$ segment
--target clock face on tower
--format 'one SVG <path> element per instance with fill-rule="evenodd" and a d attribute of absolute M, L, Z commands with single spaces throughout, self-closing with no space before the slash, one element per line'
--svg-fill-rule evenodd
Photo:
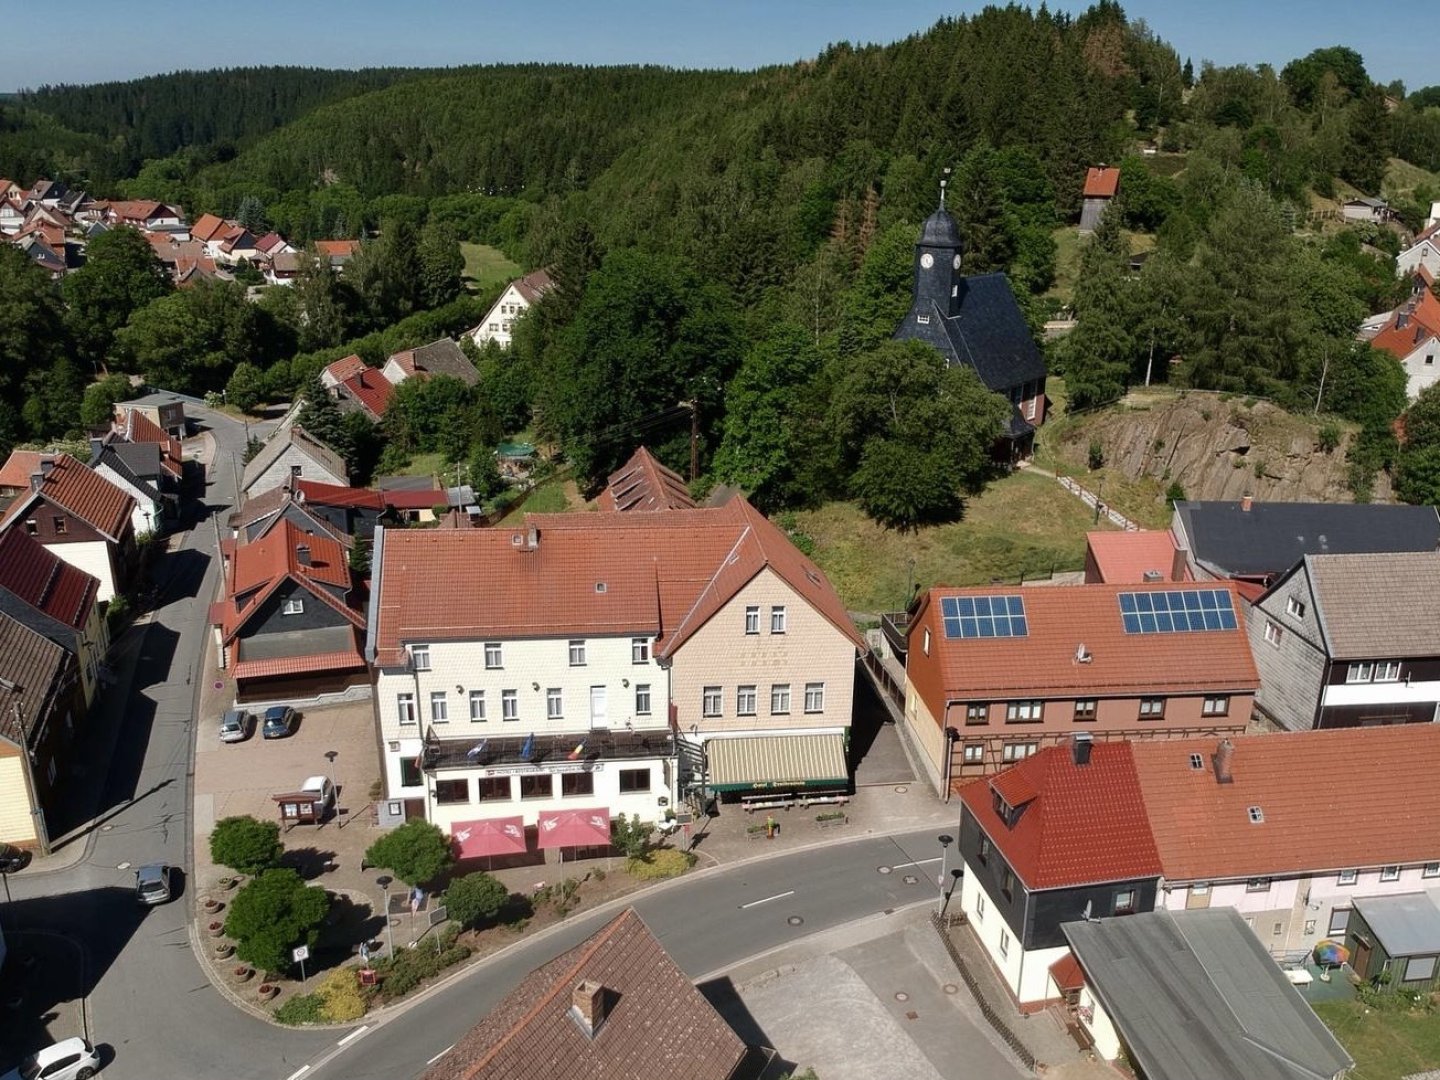
<path fill-rule="evenodd" d="M 923 268 L 929 270 L 934 264 L 934 257 L 928 252 L 921 255 L 920 263 Z"/>

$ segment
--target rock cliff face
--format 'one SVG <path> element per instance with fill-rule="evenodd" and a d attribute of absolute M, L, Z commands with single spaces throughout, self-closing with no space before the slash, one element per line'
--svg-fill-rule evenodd
<path fill-rule="evenodd" d="M 1055 451 L 1065 465 L 1085 469 L 1092 441 L 1099 442 L 1107 468 L 1119 471 L 1133 481 L 1147 476 L 1165 485 L 1177 481 L 1191 500 L 1235 500 L 1248 493 L 1259 500 L 1353 502 L 1347 482 L 1347 451 L 1355 433 L 1344 429 L 1338 446 L 1327 452 L 1318 438 L 1322 422 L 1291 414 L 1264 401 L 1246 405 L 1244 398 L 1225 399 L 1210 393 L 1161 391 L 1130 394 L 1119 406 L 1057 424 Z M 1375 479 L 1374 501 L 1391 501 L 1388 478 L 1382 474 Z"/>

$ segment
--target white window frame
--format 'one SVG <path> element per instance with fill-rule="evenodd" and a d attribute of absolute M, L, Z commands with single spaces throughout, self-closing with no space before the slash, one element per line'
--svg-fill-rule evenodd
<path fill-rule="evenodd" d="M 922 642 L 922 649 L 924 654 L 928 656 L 930 654 L 931 638 L 931 630 L 927 627 L 923 629 Z"/>
<path fill-rule="evenodd" d="M 448 700 L 445 691 L 432 691 L 429 696 L 431 723 L 448 723 Z"/>
<path fill-rule="evenodd" d="M 736 716 L 753 716 L 757 714 L 758 701 L 757 686 L 752 684 L 737 685 L 736 698 Z"/>
<path fill-rule="evenodd" d="M 586 641 L 582 639 L 569 639 L 568 644 L 569 667 L 582 667 L 587 665 L 586 654 Z"/>
<path fill-rule="evenodd" d="M 486 642 L 484 646 L 484 665 L 486 670 L 498 670 L 503 668 L 503 653 L 502 644 L 498 642 Z"/>
<path fill-rule="evenodd" d="M 758 635 L 760 631 L 759 627 L 760 609 L 758 605 L 750 605 L 745 607 L 744 616 L 744 631 L 746 635 Z"/>
<path fill-rule="evenodd" d="M 784 684 L 772 684 L 770 695 L 770 715 L 788 715 L 791 710 L 791 686 L 788 682 Z"/>
<path fill-rule="evenodd" d="M 518 690 L 512 689 L 501 690 L 502 721 L 510 722 L 519 721 L 518 696 Z"/>
<path fill-rule="evenodd" d="M 1373 662 L 1362 662 L 1350 663 L 1347 668 L 1345 680 L 1347 684 L 1368 683 L 1373 680 L 1375 666 Z"/>
<path fill-rule="evenodd" d="M 770 634 L 775 635 L 782 635 L 786 633 L 787 612 L 785 605 L 772 605 L 770 611 Z"/>
<path fill-rule="evenodd" d="M 418 721 L 416 710 L 415 694 L 408 692 L 401 692 L 396 694 L 396 706 L 398 721 L 401 726 L 415 726 Z"/>
<path fill-rule="evenodd" d="M 551 687 L 546 689 L 546 711 L 547 719 L 552 720 L 563 719 L 564 714 L 563 703 L 563 692 L 561 687 Z"/>
<path fill-rule="evenodd" d="M 1271 891 L 1272 883 L 1272 879 L 1268 877 L 1249 879 L 1246 883 L 1246 893 L 1267 893 Z"/>
<path fill-rule="evenodd" d="M 1336 907 L 1331 910 L 1327 931 L 1327 936 L 1342 936 L 1347 932 L 1350 915 L 1353 909 L 1348 907 Z"/>
<path fill-rule="evenodd" d="M 1337 876 L 1337 886 L 1345 886 L 1357 884 L 1358 879 L 1358 870 L 1354 869 L 1343 869 L 1338 871 Z"/>
<path fill-rule="evenodd" d="M 302 597 L 295 596 L 286 598 L 282 607 L 282 616 L 298 615 L 304 613 L 304 602 Z"/>
<path fill-rule="evenodd" d="M 976 897 L 975 912 L 977 921 L 983 921 L 986 908 L 985 896 L 983 892 L 977 892 Z"/>
<path fill-rule="evenodd" d="M 651 716 L 652 705 L 651 696 L 651 683 L 637 683 L 635 687 L 635 711 L 637 716 Z"/>
<path fill-rule="evenodd" d="M 1138 889 L 1132 887 L 1124 889 L 1117 890 L 1114 896 L 1113 907 L 1113 914 L 1119 915 L 1136 913 L 1138 903 Z M 1128 902 L 1122 903 L 1123 897 L 1128 897 Z"/>
<path fill-rule="evenodd" d="M 644 664 L 650 661 L 650 645 L 649 638 L 631 638 L 632 664 Z"/>
<path fill-rule="evenodd" d="M 805 687 L 804 714 L 819 714 L 825 712 L 825 682 L 807 682 Z"/>
<path fill-rule="evenodd" d="M 1028 699 L 1007 702 L 1006 709 L 1006 723 L 1027 723 L 1043 721 L 1044 701 L 1037 699 Z"/>
<path fill-rule="evenodd" d="M 1399 880 L 1401 873 L 1401 867 L 1397 865 L 1391 865 L 1381 867 L 1379 879 L 1382 882 L 1394 882 Z"/>
<path fill-rule="evenodd" d="M 1304 619 L 1306 612 L 1306 605 L 1301 601 L 1294 597 L 1287 598 L 1286 609 L 1287 614 L 1297 619 Z"/>
<path fill-rule="evenodd" d="M 428 644 L 417 644 L 410 646 L 410 657 L 413 670 L 417 672 L 426 672 L 432 670 L 431 663 L 430 648 Z"/>
<path fill-rule="evenodd" d="M 1374 672 L 1374 682 L 1379 683 L 1398 682 L 1400 678 L 1400 662 L 1396 660 L 1376 661 Z"/>
<path fill-rule="evenodd" d="M 1401 983 L 1426 981 L 1434 979 L 1437 966 L 1437 958 L 1434 954 L 1425 956 L 1413 956 L 1405 958 L 1405 969 L 1401 979 Z M 1422 968 L 1418 973 L 1412 974 L 1411 968 L 1419 965 L 1428 965 L 1428 968 Z"/>
<path fill-rule="evenodd" d="M 723 688 L 719 686 L 704 686 L 702 690 L 702 718 L 720 718 L 723 714 Z"/>
<path fill-rule="evenodd" d="M 1202 705 L 1202 715 L 1208 717 L 1223 717 L 1228 716 L 1230 704 L 1230 697 L 1225 695 L 1205 696 Z"/>
<path fill-rule="evenodd" d="M 1278 624 L 1271 620 L 1267 619 L 1264 631 L 1264 640 L 1273 647 L 1279 648 L 1283 637 L 1283 630 Z"/>
<path fill-rule="evenodd" d="M 1429 878 L 1440 877 L 1440 862 L 1430 862 L 1423 865 L 1422 874 L 1422 878 Z"/>
<path fill-rule="evenodd" d="M 484 722 L 487 718 L 486 713 L 485 690 L 469 690 L 469 714 L 471 722 Z"/>

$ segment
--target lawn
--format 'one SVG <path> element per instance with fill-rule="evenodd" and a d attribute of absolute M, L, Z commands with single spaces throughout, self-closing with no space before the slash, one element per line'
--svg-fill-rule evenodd
<path fill-rule="evenodd" d="M 443 455 L 437 452 L 433 453 L 415 455 L 404 468 L 400 469 L 395 475 L 406 476 L 436 476 L 441 475 L 445 467 L 445 463 Z"/>
<path fill-rule="evenodd" d="M 1440 188 L 1440 175 L 1424 169 L 1400 158 L 1391 158 L 1382 187 L 1388 196 L 1411 196 L 1418 186 L 1427 186 L 1433 189 Z"/>
<path fill-rule="evenodd" d="M 460 246 L 464 257 L 463 278 L 472 292 L 479 292 L 496 285 L 502 285 L 520 275 L 521 267 L 509 259 L 498 249 L 483 244 L 462 242 Z"/>
<path fill-rule="evenodd" d="M 1403 1077 L 1440 1067 L 1440 1018 L 1431 1013 L 1369 1009 L 1360 1001 L 1316 1002 L 1314 1009 L 1355 1060 L 1355 1068 L 1348 1073 L 1349 1080 L 1399 1080 Z"/>
<path fill-rule="evenodd" d="M 1055 298 L 1068 305 L 1073 299 L 1074 288 L 1079 276 L 1083 243 L 1089 238 L 1080 236 L 1077 225 L 1072 224 L 1053 231 L 1052 238 L 1056 244 L 1056 281 L 1044 295 Z M 1155 247 L 1155 237 L 1151 234 L 1131 231 L 1127 229 L 1122 231 L 1132 254 L 1149 251 Z"/>
<path fill-rule="evenodd" d="M 1009 582 L 1046 577 L 1055 571 L 1073 571 L 1083 568 L 1086 531 L 1095 528 L 1093 512 L 1047 477 L 1019 471 L 991 484 L 982 495 L 968 502 L 963 520 L 909 533 L 886 529 L 867 518 L 854 503 L 835 503 L 794 515 L 794 528 L 814 541 L 814 557 L 852 611 L 875 613 L 903 608 L 909 586 L 989 584 L 994 578 Z"/>

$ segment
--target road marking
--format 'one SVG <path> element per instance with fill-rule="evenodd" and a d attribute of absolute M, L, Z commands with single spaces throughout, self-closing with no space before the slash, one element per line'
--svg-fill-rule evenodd
<path fill-rule="evenodd" d="M 432 1065 L 451 1051 L 455 1044 L 451 1044 L 426 1062 L 427 1066 Z"/>
<path fill-rule="evenodd" d="M 926 865 L 930 863 L 943 861 L 940 857 L 937 857 L 928 859 L 899 864 L 896 864 L 890 868 L 893 870 L 908 867 Z"/>
<path fill-rule="evenodd" d="M 353 1040 L 358 1038 L 364 1034 L 369 1029 L 369 1025 L 363 1025 L 338 1041 L 337 1046 L 344 1046 Z"/>
<path fill-rule="evenodd" d="M 296 1080 L 310 1070 L 311 1066 L 308 1064 L 302 1066 L 288 1077 L 287 1080 Z"/>
<path fill-rule="evenodd" d="M 786 892 L 743 904 L 738 906 L 742 910 L 794 895 L 794 889 Z"/>

